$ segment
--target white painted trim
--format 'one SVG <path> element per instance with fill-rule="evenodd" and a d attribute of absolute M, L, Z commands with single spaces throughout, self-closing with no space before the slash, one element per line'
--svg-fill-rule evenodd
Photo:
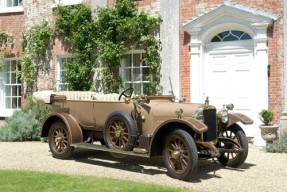
<path fill-rule="evenodd" d="M 3 8 L 0 10 L 0 13 L 11 13 L 24 12 L 24 8 L 21 6 L 17 6 L 19 7 L 15 7 Z"/>
<path fill-rule="evenodd" d="M 52 6 L 52 8 L 54 8 L 58 6 L 64 6 L 75 5 L 80 4 L 84 1 L 82 0 L 55 0 L 55 2 Z"/>

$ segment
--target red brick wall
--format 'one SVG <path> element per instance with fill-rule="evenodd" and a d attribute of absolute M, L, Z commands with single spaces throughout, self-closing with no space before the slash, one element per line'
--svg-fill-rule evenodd
<path fill-rule="evenodd" d="M 12 51 L 15 55 L 17 58 L 21 53 L 21 42 L 18 40 L 22 38 L 22 34 L 24 30 L 24 17 L 23 12 L 21 13 L 1 13 L 0 16 L 0 29 L 12 34 L 14 38 L 14 47 Z"/>
<path fill-rule="evenodd" d="M 250 7 L 276 14 L 281 16 L 268 31 L 268 55 L 269 53 L 268 63 L 270 64 L 271 68 L 269 80 L 269 108 L 274 111 L 275 115 L 274 121 L 278 122 L 280 116 L 284 106 L 283 68 L 283 63 L 284 59 L 283 54 L 283 13 L 283 0 L 268 0 L 268 2 L 265 0 L 233 0 L 232 2 L 241 4 Z M 187 45 L 189 42 L 189 34 L 185 33 L 181 28 L 180 31 L 180 43 L 181 73 L 182 93 L 186 98 L 190 97 L 190 80 L 189 76 L 190 62 L 189 48 Z M 223 0 L 181 0 L 181 7 L 180 11 L 181 13 L 180 24 L 191 18 L 216 5 L 222 4 Z"/>

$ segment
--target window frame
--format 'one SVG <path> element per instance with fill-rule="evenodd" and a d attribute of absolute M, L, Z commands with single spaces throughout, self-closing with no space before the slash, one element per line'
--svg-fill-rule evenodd
<path fill-rule="evenodd" d="M 20 12 L 24 12 L 23 3 L 24 5 L 24 0 L 22 0 L 22 2 L 20 6 L 18 3 L 18 6 L 15 6 L 7 7 L 7 1 L 9 0 L 0 0 L 0 13 L 7 13 Z M 21 0 L 17 0 L 19 1 Z"/>
<path fill-rule="evenodd" d="M 2 103 L 3 107 L 4 110 L 8 110 L 12 111 L 21 109 L 22 97 L 22 83 L 20 79 L 18 78 L 17 77 L 17 70 L 21 70 L 19 69 L 20 63 L 19 65 L 19 60 L 14 58 L 10 58 L 8 59 L 4 59 L 4 70 L 0 71 L 3 75 L 3 94 L 4 102 Z M 13 107 L 13 100 L 16 99 L 16 107 Z M 15 70 L 12 70 L 13 65 L 12 62 L 14 62 L 15 60 Z M 13 87 L 16 87 L 16 94 L 13 94 Z M 7 94 L 7 88 L 10 87 L 10 94 Z M 10 97 L 10 104 L 8 107 L 7 103 L 7 101 Z M 7 69 L 7 67 L 9 68 L 8 70 L 5 70 L 5 68 Z M 12 79 L 13 75 L 15 78 Z M 8 79 L 9 77 L 9 81 Z"/>
<path fill-rule="evenodd" d="M 124 54 L 124 57 L 128 55 L 132 56 L 131 57 L 131 62 L 130 66 L 127 66 L 127 63 L 126 63 L 124 58 L 122 59 L 121 64 L 121 75 L 124 81 L 125 88 L 131 87 L 134 88 L 134 94 L 143 95 L 144 95 L 144 84 L 148 84 L 151 82 L 143 79 L 143 69 L 149 69 L 151 68 L 147 65 L 143 65 L 143 63 L 141 60 L 138 67 L 134 65 L 134 61 L 133 59 L 135 54 L 140 54 L 140 60 L 144 59 L 143 58 L 143 55 L 147 53 L 146 52 L 145 50 L 130 50 Z M 135 77 L 133 71 L 133 70 L 138 69 L 140 70 L 140 73 L 138 74 L 140 78 L 140 80 L 136 80 L 134 79 Z M 130 75 L 131 80 L 130 81 L 126 80 L 128 75 L 126 71 L 126 69 L 131 69 Z M 137 93 L 136 91 L 135 85 L 139 85 L 140 83 L 140 93 Z M 123 91 L 123 89 L 120 90 Z M 130 86 L 127 86 L 128 85 Z"/>
<path fill-rule="evenodd" d="M 64 6 L 75 5 L 83 3 L 83 0 L 72 0 L 74 1 L 68 0 L 54 0 L 54 4 L 51 6 L 54 8 L 58 6 Z"/>
<path fill-rule="evenodd" d="M 67 69 L 63 70 L 61 67 L 61 64 L 63 60 L 64 59 L 73 58 L 73 55 L 69 55 L 71 54 L 67 55 L 59 55 L 57 56 L 56 69 L 55 74 L 56 86 L 56 90 L 59 91 L 65 91 L 69 90 L 69 83 L 65 82 L 62 82 L 62 80 L 61 73 Z M 63 90 L 61 89 L 61 85 L 67 85 L 67 90 Z"/>

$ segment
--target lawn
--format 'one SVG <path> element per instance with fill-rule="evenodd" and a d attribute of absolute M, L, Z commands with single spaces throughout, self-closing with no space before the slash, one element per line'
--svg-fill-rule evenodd
<path fill-rule="evenodd" d="M 108 192 L 112 191 L 119 192 L 123 191 L 124 192 L 132 191 L 135 192 L 148 192 L 146 191 L 159 192 L 163 191 L 172 192 L 184 192 L 189 191 L 184 189 L 153 185 L 138 182 L 118 180 L 99 177 L 89 176 L 80 176 L 51 173 L 24 171 L 4 170 L 0 170 L 0 191 L 27 192 L 31 192 L 35 191 L 40 192 L 49 192 L 53 191 L 70 192 L 74 191 L 81 192 L 93 191 Z"/>

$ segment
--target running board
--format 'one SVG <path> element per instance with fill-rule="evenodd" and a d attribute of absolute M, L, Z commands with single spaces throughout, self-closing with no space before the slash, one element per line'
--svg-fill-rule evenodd
<path fill-rule="evenodd" d="M 113 153 L 132 156 L 147 157 L 145 158 L 151 157 L 148 154 L 147 150 L 138 148 L 134 148 L 133 151 L 122 151 L 109 148 L 103 145 L 87 143 L 75 143 L 70 146 L 72 146 L 78 148 L 89 149 L 93 150 L 102 151 Z"/>

